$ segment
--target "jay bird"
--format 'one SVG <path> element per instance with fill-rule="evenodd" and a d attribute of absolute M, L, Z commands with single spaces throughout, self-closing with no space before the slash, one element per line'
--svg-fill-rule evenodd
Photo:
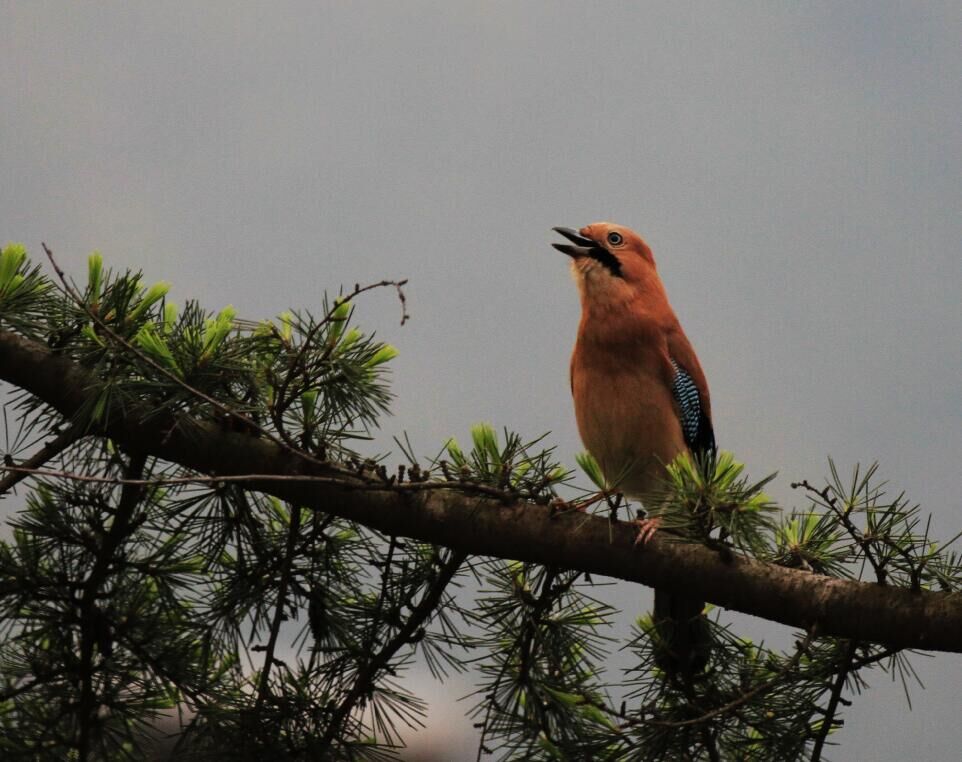
<path fill-rule="evenodd" d="M 610 487 L 644 502 L 654 500 L 664 488 L 665 466 L 686 450 L 698 455 L 715 449 L 707 381 L 695 353 L 670 305 L 649 246 L 631 229 L 601 221 L 575 231 L 561 226 L 553 229 L 571 242 L 551 244 L 571 258 L 571 270 L 580 292 L 582 313 L 570 368 L 570 381 L 579 433 L 585 446 L 600 466 Z M 689 677 L 703 671 L 708 659 L 709 629 L 702 612 L 705 603 L 656 589 L 653 620 L 661 641 L 656 662 L 671 676 L 680 674 Z M 641 522 L 639 541 L 648 541 L 657 523 Z"/>

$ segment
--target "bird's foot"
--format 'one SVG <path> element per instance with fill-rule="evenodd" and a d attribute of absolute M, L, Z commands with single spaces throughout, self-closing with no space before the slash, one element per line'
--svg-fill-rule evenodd
<path fill-rule="evenodd" d="M 638 533 L 634 542 L 635 548 L 639 545 L 644 546 L 654 535 L 661 523 L 661 518 L 642 518 L 638 517 L 634 522 L 638 528 Z"/>

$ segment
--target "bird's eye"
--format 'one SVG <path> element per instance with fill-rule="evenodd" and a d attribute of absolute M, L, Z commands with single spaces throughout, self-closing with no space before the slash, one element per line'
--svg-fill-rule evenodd
<path fill-rule="evenodd" d="M 607 235 L 607 239 L 608 243 L 614 246 L 617 246 L 623 243 L 623 236 L 616 232 L 609 232 Z"/>

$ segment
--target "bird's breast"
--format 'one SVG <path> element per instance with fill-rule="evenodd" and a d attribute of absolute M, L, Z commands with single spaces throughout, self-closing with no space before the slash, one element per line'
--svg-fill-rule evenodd
<path fill-rule="evenodd" d="M 634 357 L 596 356 L 584 347 L 577 347 L 572 359 L 571 380 L 578 428 L 584 445 L 600 464 L 610 484 L 621 491 L 639 498 L 656 487 L 664 475 L 664 467 L 686 448 L 671 394 L 657 356 L 648 357 L 637 351 Z"/>

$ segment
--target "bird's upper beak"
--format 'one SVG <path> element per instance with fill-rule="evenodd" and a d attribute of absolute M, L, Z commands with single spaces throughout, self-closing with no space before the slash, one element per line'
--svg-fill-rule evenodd
<path fill-rule="evenodd" d="M 552 229 L 576 245 L 553 243 L 552 246 L 559 251 L 573 258 L 578 258 L 586 256 L 594 256 L 594 252 L 600 248 L 596 242 L 590 239 L 583 237 L 573 229 L 564 227 L 555 227 Z"/>

